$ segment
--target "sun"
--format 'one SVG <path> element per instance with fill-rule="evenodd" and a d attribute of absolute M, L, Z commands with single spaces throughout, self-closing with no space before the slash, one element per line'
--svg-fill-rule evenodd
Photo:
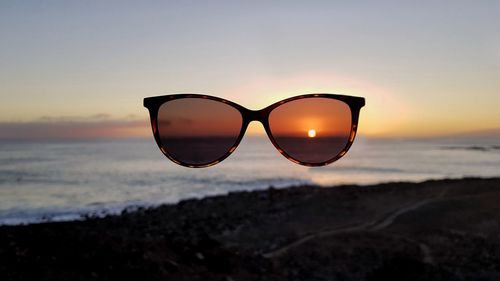
<path fill-rule="evenodd" d="M 316 130 L 312 129 L 311 128 L 308 132 L 308 136 L 309 138 L 313 138 L 316 137 Z"/>

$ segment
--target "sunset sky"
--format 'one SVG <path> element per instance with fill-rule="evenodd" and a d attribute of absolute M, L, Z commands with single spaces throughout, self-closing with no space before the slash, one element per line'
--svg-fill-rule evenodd
<path fill-rule="evenodd" d="M 435 136 L 496 128 L 500 128 L 500 1 L 453 1 L 132 1 L 0 1 L 0 138 L 150 136 L 147 110 L 141 106 L 143 97 L 172 93 L 205 93 L 229 99 L 251 109 L 259 109 L 284 98 L 299 94 L 322 92 L 361 96 L 366 97 L 366 106 L 362 109 L 359 130 L 361 135 L 379 137 L 412 137 Z M 251 126 L 251 133 L 263 133 L 261 126 Z"/>

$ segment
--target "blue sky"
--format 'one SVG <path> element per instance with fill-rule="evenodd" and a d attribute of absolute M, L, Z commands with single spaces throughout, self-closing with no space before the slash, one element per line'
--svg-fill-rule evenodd
<path fill-rule="evenodd" d="M 288 96 L 312 92 L 327 92 L 365 96 L 368 104 L 361 113 L 360 133 L 375 136 L 428 136 L 499 127 L 500 78 L 500 1 L 364 1 L 52 1 L 1 1 L 0 6 L 0 93 L 0 122 L 14 126 L 19 123 L 40 124 L 44 120 L 76 119 L 80 122 L 95 122 L 92 116 L 105 115 L 110 124 L 132 119 L 145 120 L 148 116 L 141 99 L 147 96 L 181 92 L 206 93 L 230 99 L 250 108 L 258 109 Z"/>

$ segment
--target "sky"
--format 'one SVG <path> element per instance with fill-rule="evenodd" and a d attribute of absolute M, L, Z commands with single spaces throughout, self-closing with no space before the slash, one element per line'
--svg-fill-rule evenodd
<path fill-rule="evenodd" d="M 143 97 L 173 93 L 203 93 L 229 99 L 251 109 L 258 109 L 290 96 L 309 93 L 333 93 L 366 97 L 366 105 L 361 112 L 359 130 L 360 135 L 376 137 L 423 137 L 499 129 L 500 122 L 500 1 L 163 1 L 0 1 L 0 139 L 53 137 L 57 138 L 151 136 L 147 111 L 142 105 Z M 252 125 L 249 130 L 254 134 L 264 133 L 262 126 Z"/>

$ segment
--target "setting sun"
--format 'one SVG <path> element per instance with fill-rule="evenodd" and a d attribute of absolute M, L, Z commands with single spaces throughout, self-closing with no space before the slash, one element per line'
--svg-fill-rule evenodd
<path fill-rule="evenodd" d="M 311 128 L 308 132 L 308 136 L 309 138 L 313 138 L 316 137 L 316 130 L 312 129 Z"/>

